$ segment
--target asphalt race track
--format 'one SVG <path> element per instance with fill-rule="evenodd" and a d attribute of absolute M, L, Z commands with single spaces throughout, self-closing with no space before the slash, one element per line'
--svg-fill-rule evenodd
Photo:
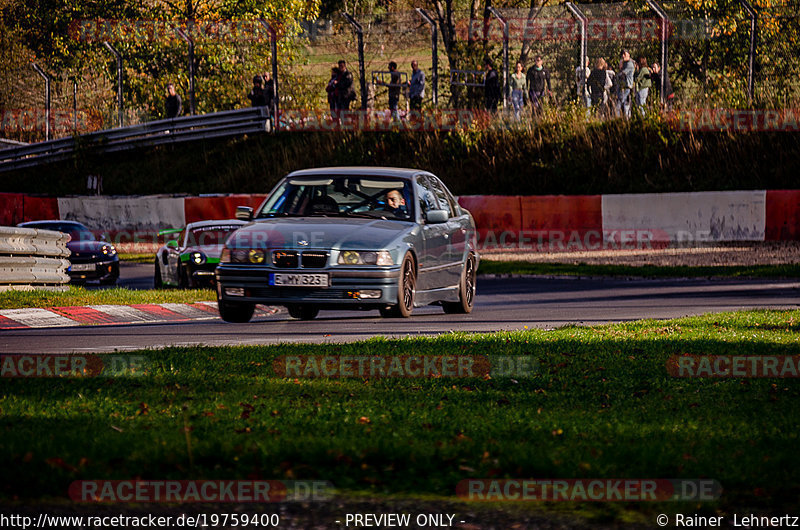
<path fill-rule="evenodd" d="M 664 280 L 509 278 L 479 278 L 475 309 L 471 315 L 445 315 L 439 307 L 417 308 L 411 319 L 383 319 L 374 311 L 322 312 L 315 321 L 294 321 L 285 311 L 247 324 L 229 324 L 219 320 L 195 322 L 14 330 L 0 331 L 0 353 L 35 353 L 105 352 L 178 345 L 197 345 L 266 344 L 282 342 L 336 342 L 360 340 L 376 336 L 398 337 L 445 333 L 452 331 L 481 332 L 522 329 L 526 327 L 551 328 L 570 323 L 589 325 L 649 318 L 663 319 L 710 312 L 717 312 L 748 308 L 772 308 L 797 309 L 800 303 L 800 282 L 789 280 L 710 280 L 706 279 Z M 136 288 L 152 288 L 152 265 L 124 266 L 121 285 Z"/>

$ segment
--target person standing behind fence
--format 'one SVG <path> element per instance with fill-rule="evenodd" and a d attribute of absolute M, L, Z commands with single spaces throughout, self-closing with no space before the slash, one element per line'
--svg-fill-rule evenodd
<path fill-rule="evenodd" d="M 646 103 L 652 83 L 652 76 L 646 58 L 641 55 L 638 59 L 639 68 L 635 76 L 636 96 L 636 105 L 639 112 L 643 115 L 645 111 L 645 107 Z"/>
<path fill-rule="evenodd" d="M 664 106 L 667 111 L 671 111 L 674 98 L 674 92 L 666 69 L 662 70 L 658 62 L 652 64 L 651 75 L 651 79 L 656 90 L 660 93 L 661 87 L 661 76 L 664 75 Z"/>
<path fill-rule="evenodd" d="M 606 73 L 606 79 L 604 87 L 603 114 L 608 117 L 613 117 L 615 114 L 617 106 L 618 93 L 619 84 L 617 75 L 613 69 L 609 68 L 608 63 L 604 61 Z"/>
<path fill-rule="evenodd" d="M 618 109 L 624 117 L 629 118 L 631 113 L 631 92 L 634 87 L 635 64 L 631 59 L 630 54 L 628 50 L 623 50 L 618 80 L 620 84 L 618 94 Z"/>
<path fill-rule="evenodd" d="M 250 101 L 252 107 L 262 107 L 267 105 L 266 96 L 263 87 L 263 78 L 259 75 L 253 76 L 253 86 L 250 92 L 247 96 Z"/>
<path fill-rule="evenodd" d="M 266 105 L 271 111 L 273 108 L 275 93 L 274 82 L 272 78 L 270 73 L 266 73 L 263 75 L 264 83 L 264 96 L 266 101 Z"/>
<path fill-rule="evenodd" d="M 487 59 L 484 63 L 484 67 L 486 71 L 484 82 L 484 91 L 485 109 L 493 113 L 497 111 L 498 107 L 498 103 L 501 95 L 501 91 L 499 77 L 490 60 Z"/>
<path fill-rule="evenodd" d="M 401 90 L 401 76 L 399 72 L 397 72 L 397 63 L 393 61 L 389 63 L 390 79 L 390 85 L 388 89 L 389 107 L 392 117 L 396 119 L 398 116 L 398 107 Z"/>
<path fill-rule="evenodd" d="M 421 111 L 422 101 L 424 97 L 425 79 L 425 73 L 418 67 L 418 61 L 414 60 L 411 62 L 412 74 L 410 81 L 408 82 L 410 107 L 411 110 Z"/>
<path fill-rule="evenodd" d="M 167 86 L 167 94 L 165 100 L 165 113 L 167 118 L 171 119 L 179 116 L 182 110 L 182 102 L 180 97 L 176 92 L 174 84 L 170 83 Z"/>
<path fill-rule="evenodd" d="M 325 89 L 327 94 L 327 98 L 329 105 L 330 110 L 334 113 L 336 109 L 337 95 L 337 82 L 340 72 L 337 66 L 331 69 L 331 77 Z"/>
<path fill-rule="evenodd" d="M 606 99 L 606 82 L 607 84 L 606 63 L 602 57 L 596 60 L 595 67 L 591 72 L 586 82 L 587 87 L 589 91 L 591 99 L 591 104 L 599 113 Z"/>
<path fill-rule="evenodd" d="M 550 73 L 543 65 L 543 60 L 541 56 L 536 56 L 534 65 L 527 71 L 527 87 L 529 100 L 534 111 L 541 110 L 542 105 L 542 101 L 546 95 L 550 93 L 551 89 L 550 82 Z"/>
<path fill-rule="evenodd" d="M 590 90 L 588 84 L 588 80 L 591 74 L 589 57 L 585 57 L 585 62 L 583 66 L 579 65 L 575 71 L 576 92 L 579 104 L 583 105 L 587 108 L 591 108 L 592 104 L 592 100 Z"/>
<path fill-rule="evenodd" d="M 356 95 L 352 85 L 353 85 L 353 77 L 346 67 L 346 61 L 340 60 L 338 64 L 340 72 L 336 83 L 337 89 L 337 110 L 349 110 L 349 107 L 352 101 L 356 100 Z"/>
<path fill-rule="evenodd" d="M 511 91 L 511 100 L 514 111 L 515 119 L 520 119 L 520 112 L 526 98 L 526 77 L 523 71 L 523 66 L 519 61 L 515 68 L 515 72 L 511 75 L 509 80 Z"/>

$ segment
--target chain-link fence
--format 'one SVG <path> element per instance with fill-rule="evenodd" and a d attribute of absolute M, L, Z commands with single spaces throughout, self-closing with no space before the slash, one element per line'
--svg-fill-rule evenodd
<path fill-rule="evenodd" d="M 618 71 L 621 51 L 627 49 L 634 61 L 643 56 L 648 64 L 660 62 L 665 45 L 668 59 L 664 69 L 674 90 L 676 108 L 746 107 L 791 108 L 800 100 L 800 77 L 796 65 L 800 58 L 800 16 L 797 5 L 750 8 L 746 0 L 723 0 L 707 5 L 678 0 L 636 0 L 614 3 L 550 4 L 530 9 L 498 9 L 491 12 L 454 11 L 448 21 L 430 11 L 438 37 L 434 46 L 431 37 L 433 28 L 417 10 L 378 13 L 356 17 L 355 25 L 340 14 L 301 23 L 279 34 L 277 60 L 279 107 L 283 109 L 328 109 L 326 86 L 339 60 L 346 60 L 357 96 L 351 108 L 387 109 L 392 80 L 388 64 L 395 61 L 402 84 L 411 78 L 411 61 L 417 61 L 427 78 L 423 108 L 478 108 L 484 106 L 483 61 L 489 58 L 497 68 L 501 82 L 509 78 L 518 60 L 526 73 L 539 55 L 550 74 L 549 105 L 559 106 L 579 99 L 578 66 L 603 57 L 611 70 Z M 194 31 L 187 40 L 171 27 L 157 34 L 110 34 L 123 60 L 123 122 L 128 125 L 164 117 L 165 84 L 173 82 L 183 99 L 183 114 L 191 110 L 192 78 L 197 114 L 249 106 L 247 95 L 255 75 L 272 74 L 269 34 L 259 20 L 238 24 L 234 31 Z M 51 77 L 51 137 L 118 126 L 116 61 L 103 44 L 104 37 L 94 28 L 82 69 L 54 74 L 43 59 L 39 64 Z M 0 68 L 0 108 L 3 114 L 2 136 L 23 141 L 43 140 L 45 100 L 45 81 L 30 65 L 31 59 L 15 52 Z M 756 48 L 752 49 L 753 12 L 757 21 Z M 670 19 L 664 34 L 659 9 Z M 434 102 L 434 73 L 438 87 L 438 100 Z M 400 97 L 400 108 L 408 107 L 408 97 Z M 508 72 L 505 67 L 504 43 L 507 47 Z M 188 67 L 193 53 L 194 75 Z M 655 93 L 649 104 L 656 106 Z"/>

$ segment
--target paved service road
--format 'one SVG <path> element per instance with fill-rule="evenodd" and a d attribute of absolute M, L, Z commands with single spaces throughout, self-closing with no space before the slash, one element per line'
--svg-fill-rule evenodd
<path fill-rule="evenodd" d="M 15 330 L 0 331 L 0 353 L 103 352 L 170 345 L 189 345 L 266 344 L 280 342 L 330 342 L 351 341 L 377 336 L 400 337 L 456 331 L 482 332 L 521 329 L 525 326 L 548 328 L 570 323 L 593 324 L 649 318 L 671 318 L 694 314 L 758 307 L 797 309 L 800 302 L 800 282 L 787 280 L 649 280 L 597 279 L 545 279 L 541 278 L 491 279 L 479 278 L 475 311 L 469 315 L 446 315 L 437 307 L 419 308 L 411 319 L 381 319 L 376 312 L 341 312 L 323 311 L 315 321 L 294 321 L 284 312 L 246 324 L 229 324 L 218 320 L 201 322 Z"/>

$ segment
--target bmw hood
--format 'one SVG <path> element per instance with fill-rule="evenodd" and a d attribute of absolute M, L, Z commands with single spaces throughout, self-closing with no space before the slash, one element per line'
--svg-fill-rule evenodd
<path fill-rule="evenodd" d="M 392 242 L 415 229 L 415 223 L 408 221 L 401 221 L 378 219 L 332 217 L 298 217 L 287 219 L 270 219 L 257 221 L 236 231 L 227 241 L 228 248 L 262 248 L 379 250 L 389 247 Z"/>

